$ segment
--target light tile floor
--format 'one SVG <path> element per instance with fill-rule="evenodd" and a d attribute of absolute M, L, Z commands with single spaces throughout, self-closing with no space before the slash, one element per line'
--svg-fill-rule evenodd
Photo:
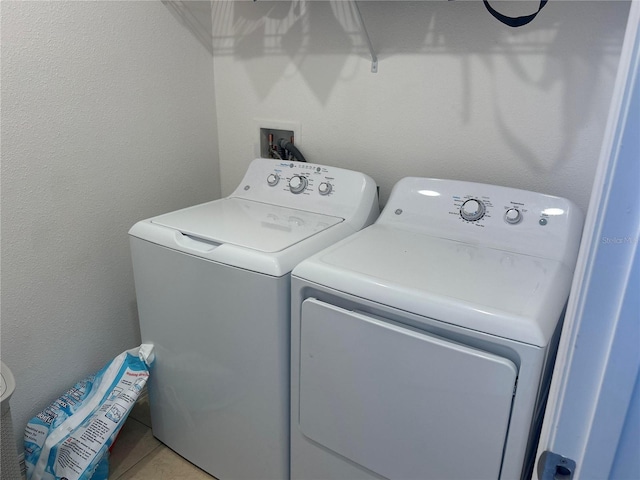
<path fill-rule="evenodd" d="M 112 449 L 109 463 L 110 469 L 109 480 L 173 480 L 177 479 L 192 480 L 214 480 L 216 479 L 187 461 L 157 440 L 152 436 L 148 397 L 143 396 L 138 401 L 125 423 Z"/>

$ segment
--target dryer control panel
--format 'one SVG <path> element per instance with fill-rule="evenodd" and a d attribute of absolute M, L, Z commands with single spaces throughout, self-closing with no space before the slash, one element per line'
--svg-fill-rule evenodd
<path fill-rule="evenodd" d="M 452 198 L 454 215 L 458 214 L 462 220 L 483 226 L 484 222 L 479 221 L 490 218 L 494 215 L 501 215 L 504 222 L 510 225 L 516 225 L 522 222 L 525 217 L 529 215 L 529 209 L 526 203 L 522 201 L 512 200 L 506 200 L 503 205 L 499 205 L 497 212 L 490 195 L 453 195 Z M 539 220 L 543 226 L 547 224 L 547 220 L 543 218 L 549 215 L 543 212 Z"/>
<path fill-rule="evenodd" d="M 471 182 L 412 177 L 407 177 L 396 183 L 388 202 L 378 221 L 414 230 L 419 230 L 432 235 L 524 254 L 559 260 L 571 265 L 575 262 L 584 218 L 579 208 L 569 200 L 562 198 L 529 191 Z"/>

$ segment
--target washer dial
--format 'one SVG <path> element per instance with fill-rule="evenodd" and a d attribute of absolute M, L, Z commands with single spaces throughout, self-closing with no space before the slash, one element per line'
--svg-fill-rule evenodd
<path fill-rule="evenodd" d="M 294 175 L 289 181 L 289 188 L 292 193 L 297 194 L 301 193 L 307 188 L 308 182 L 307 177 L 299 175 Z"/>
<path fill-rule="evenodd" d="M 267 178 L 267 182 L 269 186 L 276 186 L 279 182 L 280 178 L 279 175 L 272 173 Z"/>
<path fill-rule="evenodd" d="M 318 187 L 318 191 L 320 195 L 328 195 L 332 190 L 332 184 L 328 182 L 321 182 Z"/>
<path fill-rule="evenodd" d="M 504 218 L 507 223 L 512 224 L 518 224 L 523 219 L 522 214 L 520 210 L 516 208 L 509 208 L 505 213 L 505 214 Z"/>
<path fill-rule="evenodd" d="M 463 219 L 467 221 L 476 221 L 482 218 L 486 212 L 486 208 L 483 202 L 477 199 L 467 199 L 462 205 L 460 209 L 460 214 Z"/>

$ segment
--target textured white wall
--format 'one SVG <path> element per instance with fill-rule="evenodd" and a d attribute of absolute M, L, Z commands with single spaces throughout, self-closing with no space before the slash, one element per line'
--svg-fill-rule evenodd
<path fill-rule="evenodd" d="M 383 204 L 396 181 L 405 176 L 427 176 L 494 183 L 568 197 L 586 209 L 596 166 L 629 6 L 628 2 L 550 1 L 533 23 L 518 30 L 502 25 L 489 14 L 480 1 L 358 2 L 379 60 L 379 73 L 371 74 L 368 51 L 348 1 L 270 2 L 214 2 L 214 57 L 222 187 L 223 195 L 236 187 L 250 158 L 259 151 L 255 118 L 299 122 L 302 130 L 297 142 L 309 161 L 366 171 L 380 184 Z M 497 2 L 498 8 L 518 16 L 538 2 Z"/>
<path fill-rule="evenodd" d="M 160 2 L 1 2 L 1 6 L 2 28 L 1 130 L 2 162 L 2 254 L 1 355 L 16 377 L 17 390 L 11 400 L 15 431 L 20 440 L 26 421 L 73 384 L 122 351 L 140 343 L 127 232 L 136 220 L 219 197 L 219 188 L 212 55 L 171 10 Z"/>

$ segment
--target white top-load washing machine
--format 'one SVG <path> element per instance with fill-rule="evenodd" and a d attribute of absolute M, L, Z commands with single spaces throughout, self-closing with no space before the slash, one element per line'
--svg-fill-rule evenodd
<path fill-rule="evenodd" d="M 569 200 L 531 192 L 475 183 L 419 178 L 404 178 L 395 187 L 377 223 L 307 259 L 295 268 L 292 275 L 292 316 L 291 479 L 349 480 L 382 478 L 411 480 L 518 479 L 523 475 L 526 454 L 535 444 L 536 421 L 542 413 L 563 310 L 567 302 L 584 216 Z"/>
<path fill-rule="evenodd" d="M 220 479 L 285 479 L 289 477 L 289 377 L 290 271 L 302 259 L 372 223 L 379 213 L 376 186 L 371 178 L 361 173 L 323 165 L 256 158 L 250 165 L 240 185 L 229 197 L 138 222 L 129 231 L 142 341 L 154 344 L 156 357 L 148 383 L 153 433 L 157 438 L 191 462 Z"/>

